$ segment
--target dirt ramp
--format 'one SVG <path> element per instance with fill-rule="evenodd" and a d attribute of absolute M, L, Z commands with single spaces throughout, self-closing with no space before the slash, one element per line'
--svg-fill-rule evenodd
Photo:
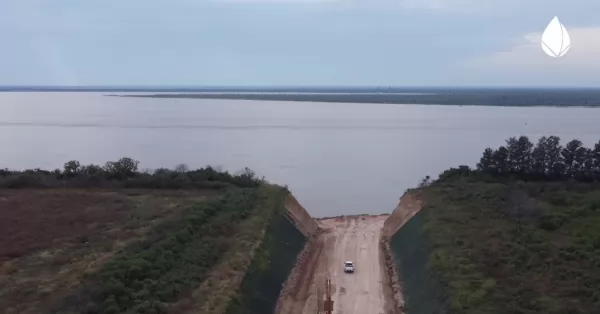
<path fill-rule="evenodd" d="M 387 237 L 391 237 L 409 220 L 417 213 L 421 210 L 422 206 L 422 202 L 420 199 L 420 193 L 415 191 L 409 191 L 404 194 L 400 199 L 400 203 L 398 205 L 384 223 L 383 231 L 383 235 Z"/>
<path fill-rule="evenodd" d="M 324 295 L 324 285 L 326 278 L 331 279 L 332 287 L 332 299 L 334 303 L 334 313 L 353 314 L 397 314 L 389 304 L 390 296 L 386 282 L 385 274 L 382 270 L 379 241 L 384 221 L 387 217 L 383 215 L 374 216 L 365 215 L 337 217 L 318 220 L 319 229 L 299 259 L 281 294 L 275 314 L 315 314 L 318 309 L 322 309 L 322 302 Z M 343 266 L 346 260 L 355 261 L 357 269 L 355 273 L 349 274 L 344 273 Z"/>
<path fill-rule="evenodd" d="M 286 215 L 290 220 L 298 229 L 304 236 L 308 237 L 312 235 L 317 231 L 318 227 L 316 222 L 310 215 L 306 210 L 297 200 L 292 194 L 289 194 L 285 201 Z"/>

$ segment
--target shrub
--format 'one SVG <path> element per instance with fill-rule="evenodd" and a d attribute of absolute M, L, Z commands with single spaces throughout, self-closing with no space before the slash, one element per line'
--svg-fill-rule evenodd
<path fill-rule="evenodd" d="M 221 189 L 233 186 L 245 188 L 257 187 L 266 180 L 258 179 L 253 171 L 247 168 L 235 175 L 209 167 L 193 170 L 182 164 L 177 166 L 175 170 L 160 168 L 152 172 L 138 170 L 139 161 L 126 157 L 113 162 L 107 162 L 104 167 L 92 164 L 84 166 L 74 160 L 66 162 L 63 170 L 57 169 L 53 171 L 47 171 L 38 169 L 19 171 L 13 171 L 6 169 L 0 169 L 0 188 L 27 188 L 82 187 L 115 187 L 138 188 L 163 188 L 168 189 L 191 188 L 198 188 Z"/>
<path fill-rule="evenodd" d="M 198 285 L 203 279 L 207 272 L 218 260 L 229 244 L 218 239 L 224 235 L 230 233 L 238 222 L 245 219 L 252 213 L 256 199 L 256 189 L 235 189 L 227 193 L 223 199 L 199 204 L 187 209 L 182 220 L 165 222 L 154 230 L 160 234 L 145 241 L 129 247 L 125 252 L 102 267 L 96 277 L 101 290 L 96 297 L 101 302 L 105 312 L 152 313 L 164 313 L 163 303 L 175 301 L 180 295 Z"/>

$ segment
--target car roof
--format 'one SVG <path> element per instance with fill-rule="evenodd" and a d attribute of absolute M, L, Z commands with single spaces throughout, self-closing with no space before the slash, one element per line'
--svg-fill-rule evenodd
<path fill-rule="evenodd" d="M 346 261 L 345 264 L 353 264 L 353 262 L 351 261 Z"/>

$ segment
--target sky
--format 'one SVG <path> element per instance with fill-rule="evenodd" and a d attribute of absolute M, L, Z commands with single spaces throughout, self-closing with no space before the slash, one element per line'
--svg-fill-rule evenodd
<path fill-rule="evenodd" d="M 70 0 L 1 0 L 0 5 L 0 85 L 108 86 L 438 86 L 600 86 L 600 0 L 284 0 L 114 0 L 92 1 Z M 550 58 L 541 49 L 541 34 L 556 15 L 570 34 L 572 48 L 562 58 Z"/>

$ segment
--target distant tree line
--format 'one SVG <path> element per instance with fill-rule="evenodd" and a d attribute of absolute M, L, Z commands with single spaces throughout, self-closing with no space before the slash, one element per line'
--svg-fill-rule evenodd
<path fill-rule="evenodd" d="M 125 157 L 115 161 L 109 161 L 103 166 L 93 164 L 81 165 L 79 161 L 72 160 L 65 163 L 63 169 L 57 169 L 50 171 L 37 168 L 21 171 L 5 169 L 0 169 L 0 188 L 55 187 L 110 187 L 143 188 L 225 188 L 230 186 L 245 187 L 255 187 L 264 182 L 264 178 L 258 178 L 254 172 L 247 168 L 237 174 L 232 174 L 226 171 L 221 171 L 209 166 L 191 171 L 188 166 L 184 164 L 177 165 L 174 169 L 160 168 L 152 171 L 148 170 L 142 171 L 138 169 L 139 161 Z"/>
<path fill-rule="evenodd" d="M 362 90 L 353 89 L 340 91 L 328 90 L 318 94 L 295 91 L 288 91 L 288 93 L 278 93 L 239 91 L 221 91 L 221 93 L 179 93 L 136 95 L 125 95 L 120 97 L 184 98 L 205 99 L 235 99 L 273 101 L 295 101 L 353 103 L 422 104 L 484 106 L 583 106 L 596 107 L 600 106 L 600 91 L 596 89 L 565 89 L 551 90 L 529 89 L 473 89 L 469 90 L 451 89 L 425 89 L 411 90 L 394 88 L 389 90 L 374 89 Z"/>
<path fill-rule="evenodd" d="M 581 182 L 600 182 L 600 141 L 592 148 L 584 147 L 580 140 L 574 139 L 562 147 L 559 136 L 544 136 L 539 139 L 536 144 L 532 143 L 527 136 L 510 137 L 505 144 L 496 149 L 486 148 L 475 170 L 465 166 L 449 169 L 440 175 L 440 179 L 455 176 L 463 176 L 477 172 L 496 177 L 515 177 L 522 180 L 531 181 L 539 180 L 544 181 L 575 180 Z"/>

